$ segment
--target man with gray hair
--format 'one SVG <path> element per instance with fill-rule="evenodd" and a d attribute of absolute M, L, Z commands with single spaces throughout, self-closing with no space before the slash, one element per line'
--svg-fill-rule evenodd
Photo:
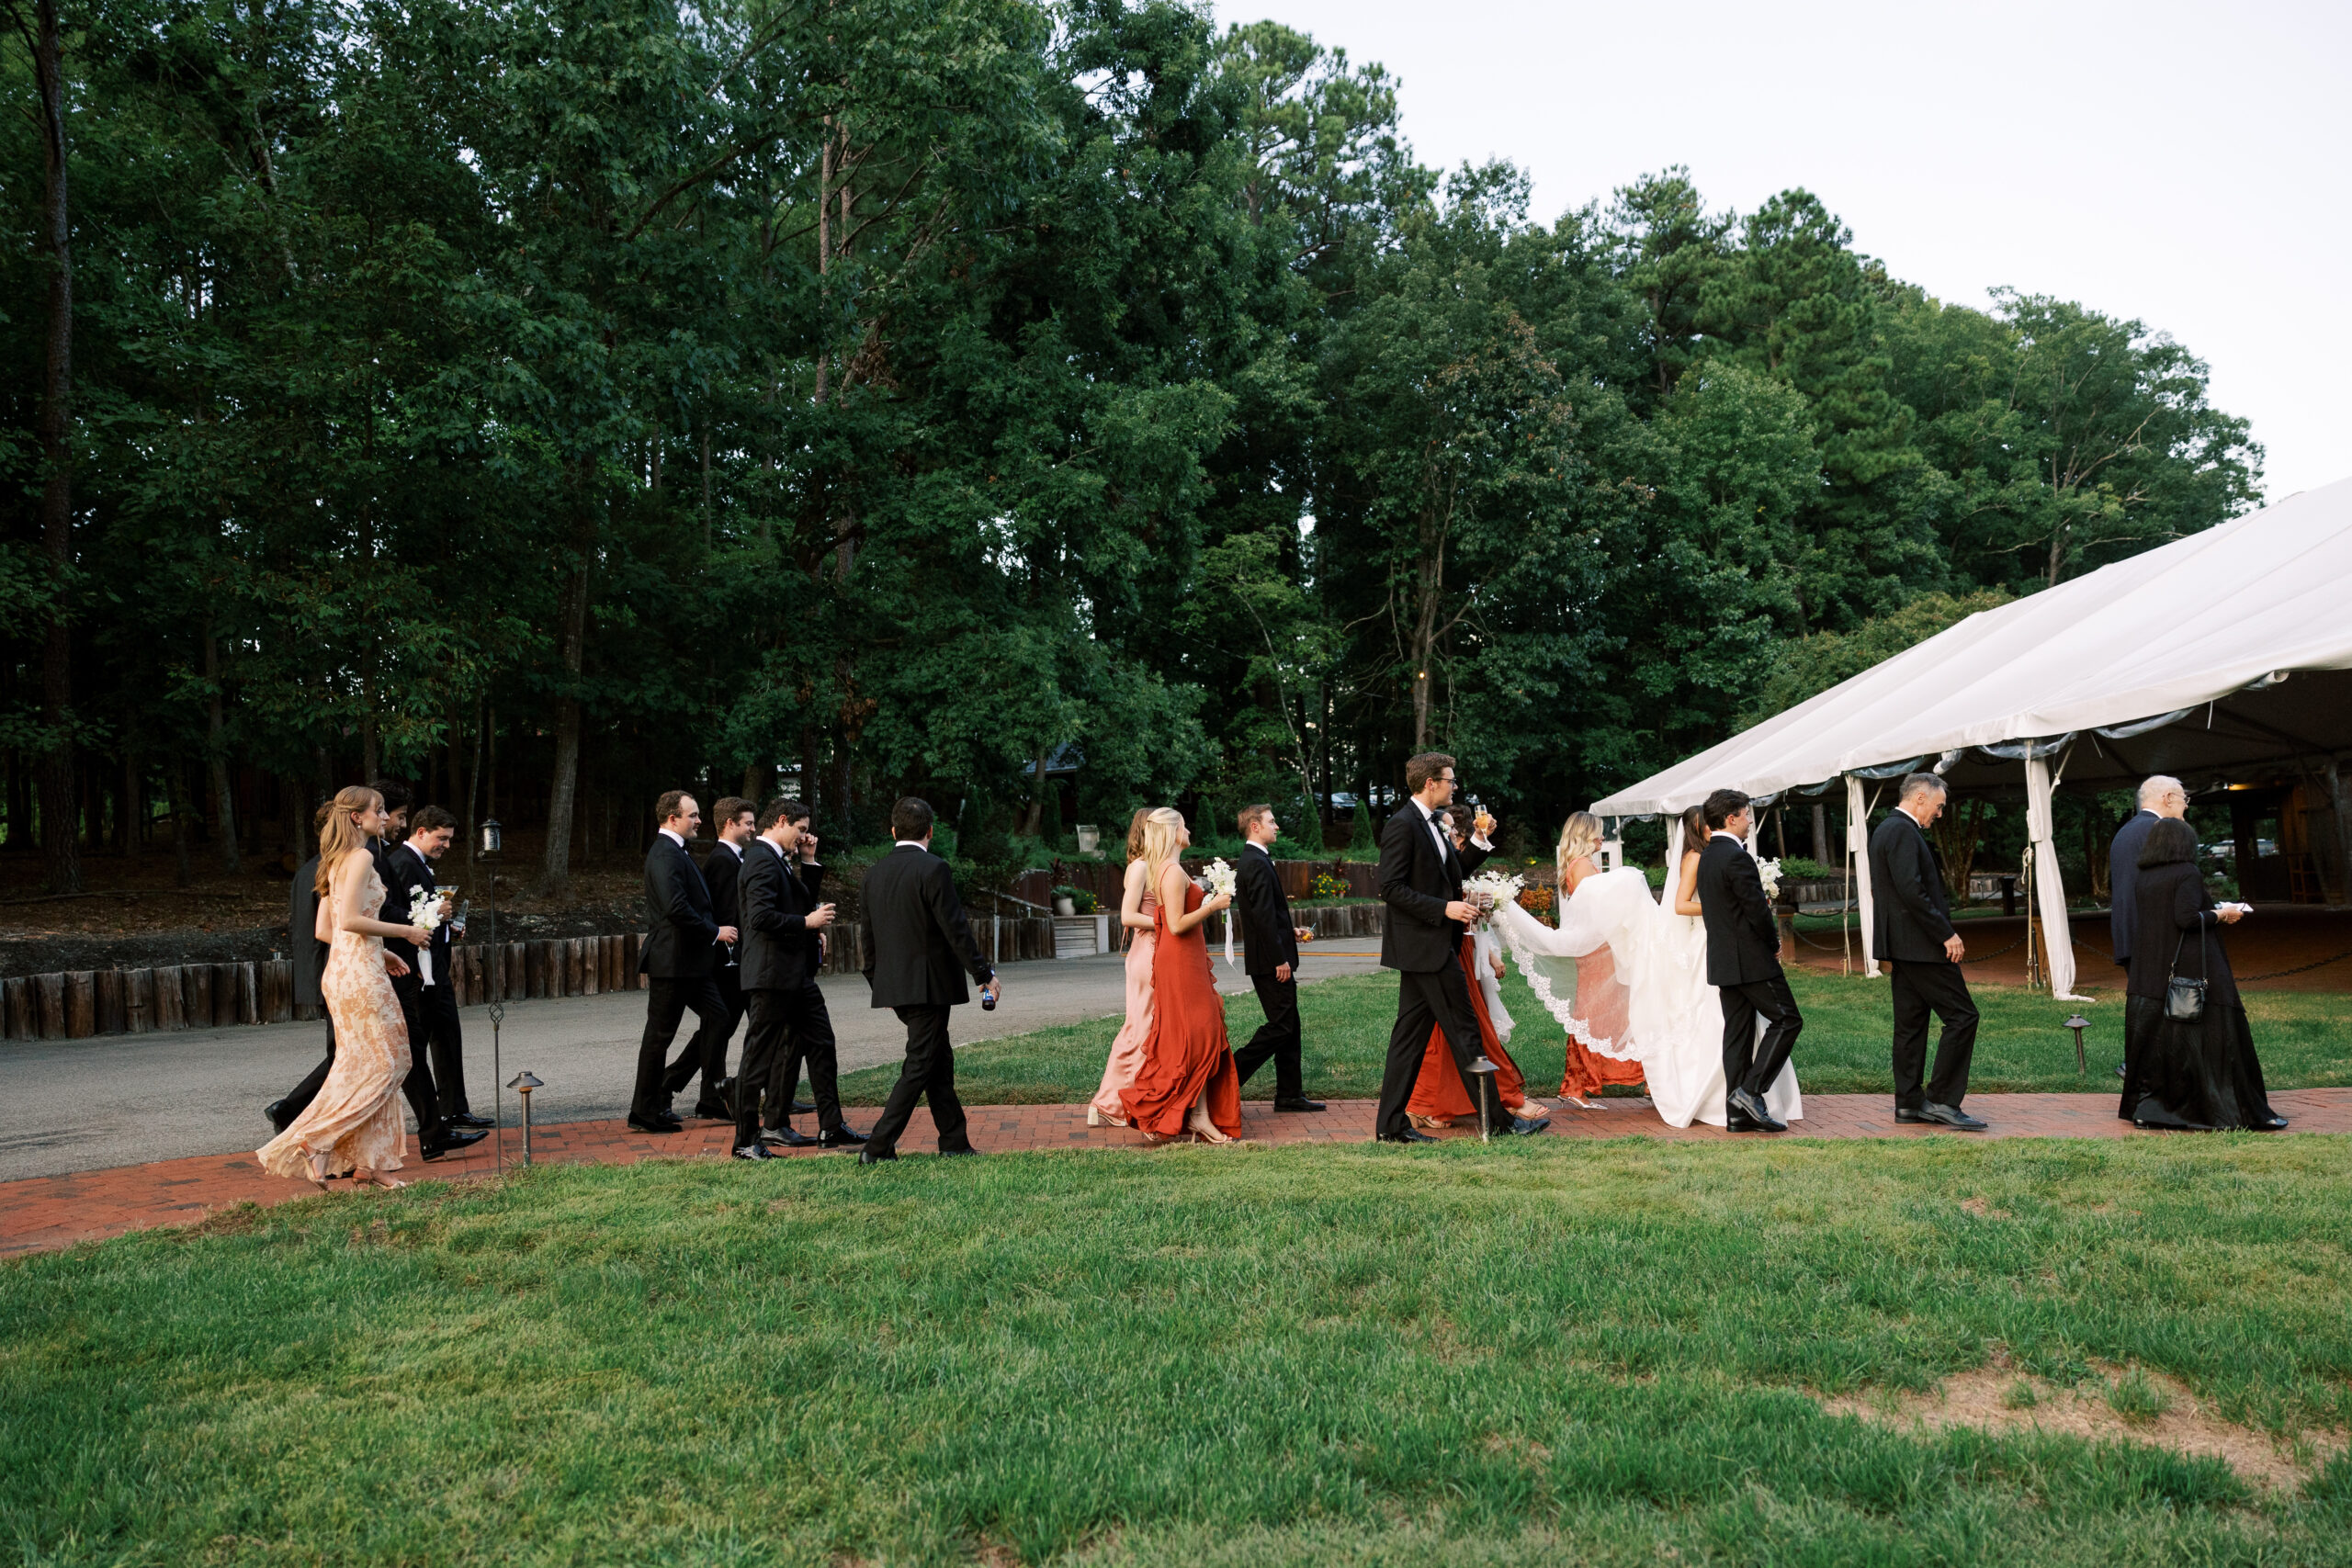
<path fill-rule="evenodd" d="M 1871 834 L 1869 848 L 1870 886 L 1874 897 L 1873 952 L 1880 961 L 1892 965 L 1893 1032 L 1892 1055 L 1896 1122 L 1931 1122 L 1960 1130 L 1984 1130 L 1986 1124 L 1962 1111 L 1979 1016 L 1959 968 L 1965 944 L 1953 928 L 1944 881 L 1925 833 L 1945 808 L 1948 786 L 1934 773 L 1913 773 L 1902 782 L 1897 807 Z M 1928 1020 L 1931 1011 L 1942 1021 L 1932 1076 L 1923 1088 Z"/>
<path fill-rule="evenodd" d="M 2168 775 L 2153 775 L 2142 782 L 2138 791 L 2138 811 L 2117 830 L 2109 848 L 2110 911 L 2109 931 L 2114 959 L 2118 966 L 2128 969 L 2133 946 L 2138 859 L 2151 827 L 2159 819 L 2185 818 L 2188 797 L 2180 781 Z"/>

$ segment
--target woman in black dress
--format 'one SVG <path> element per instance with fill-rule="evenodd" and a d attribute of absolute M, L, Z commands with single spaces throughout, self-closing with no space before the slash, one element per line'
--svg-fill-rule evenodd
<path fill-rule="evenodd" d="M 2271 1108 L 2219 927 L 2237 919 L 2237 910 L 2217 910 L 2198 870 L 2196 833 L 2185 820 L 2166 818 L 2152 826 L 2138 859 L 2135 941 L 2130 964 L 2126 1003 L 2128 1072 L 2119 1114 L 2143 1128 L 2278 1130 L 2288 1124 Z M 2207 981 L 2202 1017 L 2193 1021 L 2168 1018 L 2165 998 L 2169 975 Z"/>

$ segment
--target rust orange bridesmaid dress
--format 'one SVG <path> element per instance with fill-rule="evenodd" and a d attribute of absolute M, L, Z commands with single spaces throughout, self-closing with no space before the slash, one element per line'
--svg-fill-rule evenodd
<path fill-rule="evenodd" d="M 1151 983 L 1152 1016 L 1137 1074 L 1120 1094 L 1131 1125 L 1160 1138 L 1173 1137 L 1186 1131 L 1186 1118 L 1195 1104 L 1204 1102 L 1210 1122 L 1228 1138 L 1240 1135 L 1239 1082 L 1227 1032 L 1223 1002 L 1214 985 L 1204 922 L 1181 934 L 1171 931 L 1165 905 L 1155 908 Z M 1204 897 L 1197 885 L 1186 885 L 1185 913 L 1195 911 Z"/>

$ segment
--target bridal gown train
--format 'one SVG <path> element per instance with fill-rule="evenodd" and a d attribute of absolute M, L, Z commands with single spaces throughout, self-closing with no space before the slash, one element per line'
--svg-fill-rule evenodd
<path fill-rule="evenodd" d="M 1723 1017 L 1717 991 L 1705 980 L 1705 938 L 1702 923 L 1660 904 L 1639 870 L 1624 869 L 1590 876 L 1560 904 L 1560 927 L 1549 928 L 1513 902 L 1501 905 L 1495 921 L 1521 969 L 1546 1010 L 1597 1055 L 1641 1063 L 1654 1105 L 1664 1122 L 1679 1128 L 1697 1121 L 1720 1127 L 1726 1124 L 1726 1089 L 1723 1067 Z M 1795 1122 L 1804 1115 L 1793 1064 L 1786 1066 L 1765 1094 L 1767 1108 L 1781 1122 Z M 1593 982 L 1580 987 L 1577 959 L 1593 957 L 1606 948 L 1611 964 L 1589 965 Z"/>

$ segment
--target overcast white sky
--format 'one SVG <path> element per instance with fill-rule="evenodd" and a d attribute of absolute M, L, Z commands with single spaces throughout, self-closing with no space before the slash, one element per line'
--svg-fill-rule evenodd
<path fill-rule="evenodd" d="M 2260 0 L 2233 4 L 1992 0 L 1973 5 L 1800 3 L 1546 4 L 1517 0 L 1214 0 L 1219 23 L 1272 17 L 1398 76 L 1404 128 L 1422 163 L 1442 167 L 1502 156 L 1533 176 L 1537 217 L 1546 221 L 1649 171 L 1685 163 L 1712 205 L 1748 211 L 1780 188 L 1808 186 L 1851 227 L 1857 246 L 1946 300 L 1980 306 L 1996 285 L 2064 297 L 2170 333 L 2211 365 L 2213 402 L 2247 419 L 2267 452 L 2264 485 L 2269 501 L 2352 475 L 2352 5 L 2344 0 Z"/>

